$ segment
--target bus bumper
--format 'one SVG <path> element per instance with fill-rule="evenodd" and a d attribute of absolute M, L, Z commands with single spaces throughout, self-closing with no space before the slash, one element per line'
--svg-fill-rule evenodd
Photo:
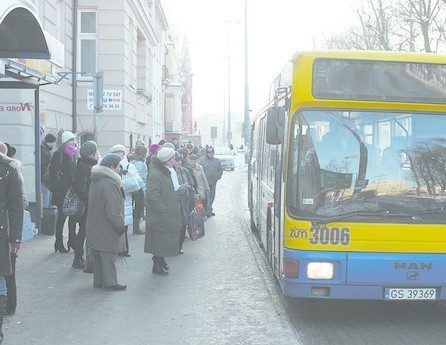
<path fill-rule="evenodd" d="M 300 298 L 334 299 L 366 300 L 386 300 L 385 295 L 385 288 L 380 286 L 341 286 L 314 284 L 308 285 L 290 281 L 291 280 L 284 280 L 283 285 L 283 289 L 284 295 L 291 297 Z M 437 287 L 438 293 L 436 300 L 446 300 L 446 286 Z"/>
<path fill-rule="evenodd" d="M 284 249 L 284 276 L 281 281 L 283 291 L 286 296 L 304 298 L 335 299 L 388 300 L 398 299 L 396 295 L 403 290 L 416 293 L 423 291 L 435 300 L 446 300 L 446 254 L 394 253 L 340 252 L 307 251 Z M 308 271 L 311 263 L 322 264 L 329 263 L 333 269 L 331 275 L 325 279 L 310 279 Z M 414 300 L 427 299 L 423 296 Z M 293 272 L 290 268 L 298 268 Z M 435 290 L 435 295 L 431 290 Z"/>

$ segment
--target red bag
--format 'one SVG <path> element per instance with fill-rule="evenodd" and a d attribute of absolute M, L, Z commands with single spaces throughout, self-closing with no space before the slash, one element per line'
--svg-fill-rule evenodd
<path fill-rule="evenodd" d="M 202 203 L 202 200 L 199 198 L 198 197 L 195 201 L 195 210 L 199 213 L 203 213 L 203 214 L 205 213 L 205 209 Z"/>
<path fill-rule="evenodd" d="M 203 212 L 198 212 L 197 208 L 196 208 L 190 213 L 189 217 L 190 219 L 190 223 L 188 227 L 188 233 L 191 240 L 194 241 L 202 237 L 204 237 L 205 233 L 204 226 L 204 209 L 203 207 Z"/>

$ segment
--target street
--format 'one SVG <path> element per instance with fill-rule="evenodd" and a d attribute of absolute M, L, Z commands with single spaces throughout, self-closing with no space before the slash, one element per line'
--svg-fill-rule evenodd
<path fill-rule="evenodd" d="M 110 292 L 92 288 L 92 274 L 71 268 L 74 255 L 72 251 L 67 254 L 53 253 L 54 236 L 40 235 L 22 245 L 17 262 L 18 306 L 15 316 L 5 318 L 4 329 L 5 337 L 3 345 L 36 344 L 265 344 L 299 344 L 287 318 L 284 306 L 279 297 L 277 287 L 269 276 L 259 248 L 252 239 L 248 225 L 246 201 L 246 171 L 225 172 L 217 187 L 217 195 L 214 208 L 216 215 L 205 222 L 206 237 L 193 242 L 187 238 L 183 247 L 185 254 L 174 258 L 165 258 L 170 266 L 169 276 L 159 276 L 151 274 L 152 256 L 143 252 L 144 235 L 129 235 L 131 257 L 117 260 L 118 283 L 128 285 L 127 290 L 122 292 Z M 68 239 L 66 228 L 64 242 Z"/>
<path fill-rule="evenodd" d="M 262 252 L 250 231 L 246 197 L 246 171 L 242 167 L 241 156 L 237 156 L 236 171 L 225 172 L 217 187 L 215 206 L 216 215 L 205 222 L 206 236 L 194 242 L 186 238 L 183 249 L 186 254 L 173 258 L 167 258 L 170 268 L 168 277 L 151 274 L 151 255 L 143 253 L 144 235 L 129 235 L 131 258 L 118 259 L 118 282 L 129 286 L 124 292 L 110 292 L 92 288 L 92 275 L 71 268 L 74 253 L 60 254 L 53 252 L 54 236 L 40 235 L 24 243 L 17 262 L 17 275 L 19 300 L 16 314 L 5 319 L 4 328 L 5 334 L 4 345 L 43 344 L 161 344 L 241 344 L 370 345 L 442 345 L 446 336 L 446 307 L 444 303 L 401 302 L 301 300 L 282 297 L 278 286 L 271 276 Z"/>

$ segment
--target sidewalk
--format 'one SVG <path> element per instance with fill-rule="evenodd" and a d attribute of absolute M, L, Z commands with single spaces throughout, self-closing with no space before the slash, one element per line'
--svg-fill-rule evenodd
<path fill-rule="evenodd" d="M 152 256 L 143 252 L 145 235 L 129 235 L 130 257 L 117 259 L 118 283 L 127 285 L 127 291 L 115 292 L 94 289 L 92 285 L 93 275 L 71 267 L 74 256 L 73 251 L 65 254 L 54 253 L 54 236 L 40 235 L 24 243 L 17 260 L 18 305 L 15 316 L 6 318 L 4 325 L 5 337 L 3 345 L 44 344 L 120 345 L 125 344 L 157 345 L 186 344 L 194 345 L 209 344 L 297 344 L 295 335 L 289 325 L 284 308 L 256 244 L 249 240 L 250 231 L 244 218 L 243 195 L 245 176 L 230 171 L 219 183 L 215 207 L 216 216 L 208 219 L 205 224 L 206 236 L 196 241 L 186 239 L 183 247 L 185 254 L 166 259 L 170 267 L 168 277 L 151 274 Z M 63 241 L 67 243 L 67 228 Z"/>

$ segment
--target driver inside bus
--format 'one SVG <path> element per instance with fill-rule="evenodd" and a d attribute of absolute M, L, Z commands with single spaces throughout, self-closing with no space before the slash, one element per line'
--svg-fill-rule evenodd
<path fill-rule="evenodd" d="M 330 131 L 323 136 L 322 139 L 317 148 L 319 160 L 321 168 L 331 171 L 342 172 L 351 172 L 350 166 L 352 161 L 359 161 L 359 142 L 348 128 L 343 124 L 335 122 L 330 122 Z"/>

